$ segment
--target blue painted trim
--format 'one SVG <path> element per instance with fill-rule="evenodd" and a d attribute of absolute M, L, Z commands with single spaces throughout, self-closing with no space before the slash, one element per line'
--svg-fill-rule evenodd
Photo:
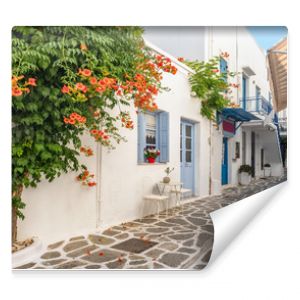
<path fill-rule="evenodd" d="M 228 184 L 228 139 L 227 137 L 223 137 L 223 143 L 222 147 L 224 147 L 224 157 L 222 157 L 221 172 L 221 181 L 222 185 L 224 185 Z"/>
<path fill-rule="evenodd" d="M 157 115 L 158 119 L 158 125 L 159 131 L 158 146 L 161 152 L 160 156 L 159 157 L 159 161 L 165 163 L 169 161 L 169 113 L 167 112 L 161 112 Z"/>

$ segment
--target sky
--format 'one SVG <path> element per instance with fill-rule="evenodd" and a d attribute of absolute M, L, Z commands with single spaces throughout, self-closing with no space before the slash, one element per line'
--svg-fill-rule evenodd
<path fill-rule="evenodd" d="M 281 26 L 249 26 L 248 29 L 252 34 L 256 40 L 259 46 L 266 51 L 279 41 L 286 36 L 287 36 L 288 31 L 287 27 Z"/>

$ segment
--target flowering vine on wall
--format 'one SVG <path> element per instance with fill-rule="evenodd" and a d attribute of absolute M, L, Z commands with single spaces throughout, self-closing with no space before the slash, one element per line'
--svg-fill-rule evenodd
<path fill-rule="evenodd" d="M 168 89 L 160 85 L 164 71 L 176 75 L 177 69 L 171 64 L 171 60 L 161 55 L 156 55 L 145 46 L 142 37 L 142 29 L 137 27 L 14 27 L 12 41 L 12 120 L 14 125 L 12 131 L 12 171 L 13 241 L 16 237 L 16 216 L 24 218 L 22 211 L 25 205 L 21 198 L 23 187 L 36 186 L 44 176 L 49 182 L 69 171 L 80 171 L 76 179 L 84 185 L 91 187 L 96 185 L 91 172 L 77 160 L 81 152 L 85 156 L 93 155 L 90 146 L 81 144 L 81 136 L 85 133 L 90 134 L 93 139 L 104 146 L 112 149 L 125 138 L 119 134 L 119 127 L 133 129 L 134 125 L 128 110 L 128 106 L 133 106 L 138 110 L 157 110 L 155 99 L 158 93 Z"/>

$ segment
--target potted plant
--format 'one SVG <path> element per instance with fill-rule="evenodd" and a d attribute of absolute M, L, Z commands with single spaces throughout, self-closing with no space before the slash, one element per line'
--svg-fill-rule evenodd
<path fill-rule="evenodd" d="M 251 179 L 252 167 L 249 165 L 241 165 L 238 171 L 239 173 L 239 183 L 242 185 L 248 185 L 250 183 Z"/>
<path fill-rule="evenodd" d="M 144 153 L 146 160 L 147 158 L 148 163 L 154 163 L 156 159 L 160 154 L 160 153 L 159 149 L 153 148 L 145 148 Z"/>
<path fill-rule="evenodd" d="M 271 165 L 269 163 L 265 163 L 267 164 L 264 164 L 264 177 L 268 177 L 271 176 Z"/>
<path fill-rule="evenodd" d="M 169 176 L 170 174 L 174 169 L 174 166 L 172 169 L 169 167 L 168 167 L 163 171 L 165 172 L 167 176 L 164 177 L 163 180 L 164 183 L 169 183 L 171 179 Z"/>

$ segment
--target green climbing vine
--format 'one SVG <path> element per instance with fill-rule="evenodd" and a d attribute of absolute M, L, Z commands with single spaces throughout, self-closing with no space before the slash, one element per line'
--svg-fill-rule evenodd
<path fill-rule="evenodd" d="M 167 89 L 161 86 L 162 72 L 175 74 L 177 70 L 167 58 L 155 54 L 145 46 L 142 36 L 142 29 L 138 27 L 67 27 L 14 27 L 12 31 L 12 192 L 12 202 L 13 212 L 20 218 L 24 218 L 23 209 L 25 205 L 22 199 L 23 187 L 36 187 L 43 178 L 52 181 L 63 173 L 79 170 L 79 174 L 76 178 L 81 184 L 91 187 L 96 185 L 92 175 L 79 160 L 80 152 L 91 155 L 81 144 L 81 137 L 84 133 L 89 135 L 97 142 L 108 148 L 113 148 L 125 138 L 119 134 L 119 127 L 131 129 L 135 126 L 128 111 L 128 106 L 133 106 L 138 110 L 157 110 L 155 99 L 158 92 Z"/>
<path fill-rule="evenodd" d="M 201 114 L 208 119 L 215 121 L 216 119 L 216 112 L 220 112 L 224 108 L 229 106 L 233 106 L 230 99 L 230 95 L 232 92 L 231 87 L 235 88 L 239 87 L 235 84 L 229 83 L 229 79 L 235 76 L 236 74 L 227 70 L 224 72 L 220 71 L 220 61 L 223 56 L 229 57 L 228 53 L 224 52 L 219 56 L 214 57 L 207 62 L 203 61 L 184 61 L 181 57 L 179 60 L 183 62 L 196 72 L 191 75 L 189 80 L 191 85 L 192 90 L 201 101 Z"/>

